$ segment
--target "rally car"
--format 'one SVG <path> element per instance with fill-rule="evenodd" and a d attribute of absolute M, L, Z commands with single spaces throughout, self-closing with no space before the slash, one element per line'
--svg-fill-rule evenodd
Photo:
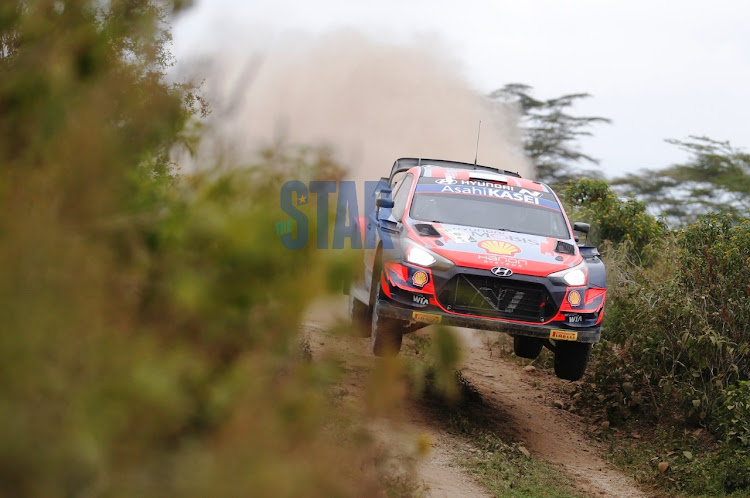
<path fill-rule="evenodd" d="M 403 158 L 396 161 L 388 178 L 382 178 L 376 191 L 375 209 L 359 221 L 366 240 L 361 277 L 348 287 L 350 318 L 370 334 L 373 354 L 381 357 L 399 353 L 403 334 L 434 323 L 509 333 L 514 339 L 514 353 L 525 358 L 536 358 L 545 346 L 553 351 L 556 376 L 570 380 L 580 380 L 585 370 L 592 345 L 600 339 L 606 292 L 605 270 L 596 248 L 579 244 L 574 232 L 588 233 L 590 227 L 583 222 L 571 225 L 556 194 L 545 184 L 521 177 L 516 173 L 481 165 L 441 160 Z"/>

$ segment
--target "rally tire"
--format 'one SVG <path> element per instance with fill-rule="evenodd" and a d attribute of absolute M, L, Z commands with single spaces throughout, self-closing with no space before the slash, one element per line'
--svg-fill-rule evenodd
<path fill-rule="evenodd" d="M 556 341 L 555 348 L 554 369 L 557 377 L 567 380 L 574 381 L 580 380 L 584 374 L 587 366 L 592 346 L 592 344 L 573 342 Z"/>
<path fill-rule="evenodd" d="M 404 322 L 400 320 L 382 316 L 380 312 L 380 308 L 377 299 L 373 308 L 371 326 L 371 339 L 372 351 L 375 356 L 382 357 L 393 357 L 399 354 L 402 342 Z M 378 283 L 378 291 L 380 291 L 379 287 Z"/>
<path fill-rule="evenodd" d="M 368 306 L 356 299 L 350 290 L 349 299 L 348 314 L 352 325 L 353 331 L 358 337 L 368 337 L 371 335 L 370 326 L 370 316 Z"/>
<path fill-rule="evenodd" d="M 543 347 L 543 344 L 541 340 L 535 338 L 523 336 L 513 336 L 513 342 L 514 352 L 516 356 L 529 359 L 536 359 L 540 354 Z"/>

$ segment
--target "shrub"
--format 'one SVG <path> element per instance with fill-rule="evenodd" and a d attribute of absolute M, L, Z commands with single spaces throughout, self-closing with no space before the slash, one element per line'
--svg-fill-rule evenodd
<path fill-rule="evenodd" d="M 614 348 L 600 348 L 597 362 L 592 370 L 597 387 L 606 399 L 611 399 L 613 390 L 625 382 L 632 382 L 634 395 L 660 415 L 671 414 L 684 421 L 706 424 L 719 434 L 728 434 L 730 424 L 740 428 L 750 420 L 741 403 L 735 402 L 739 392 L 747 389 L 742 382 L 750 379 L 750 306 L 747 283 L 750 279 L 747 257 L 750 252 L 750 221 L 710 215 L 665 240 L 658 261 L 648 268 L 635 267 L 622 259 L 611 258 L 608 268 L 611 280 L 605 327 L 607 338 L 615 343 Z M 743 442 L 734 437 L 734 444 Z"/>
<path fill-rule="evenodd" d="M 588 222 L 593 226 L 587 242 L 591 245 L 598 245 L 607 241 L 617 247 L 627 248 L 627 253 L 639 261 L 647 255 L 650 244 L 657 242 L 664 233 L 666 226 L 647 213 L 645 204 L 633 199 L 621 200 L 604 180 L 580 179 L 567 182 L 561 194 L 563 201 L 570 207 L 570 216 Z"/>

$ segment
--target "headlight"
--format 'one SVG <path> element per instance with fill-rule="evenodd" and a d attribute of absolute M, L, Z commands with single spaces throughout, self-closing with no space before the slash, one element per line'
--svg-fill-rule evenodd
<path fill-rule="evenodd" d="M 406 258 L 408 262 L 422 266 L 428 267 L 434 264 L 436 260 L 428 251 L 420 247 L 416 246 L 408 246 L 407 251 Z"/>
<path fill-rule="evenodd" d="M 587 270 L 585 264 L 581 263 L 575 267 L 557 272 L 549 275 L 548 278 L 555 283 L 571 286 L 582 286 L 586 284 L 587 280 Z"/>
<path fill-rule="evenodd" d="M 448 269 L 454 266 L 454 263 L 448 259 L 421 246 L 409 240 L 406 244 L 405 253 L 405 260 L 410 263 L 429 268 Z"/>

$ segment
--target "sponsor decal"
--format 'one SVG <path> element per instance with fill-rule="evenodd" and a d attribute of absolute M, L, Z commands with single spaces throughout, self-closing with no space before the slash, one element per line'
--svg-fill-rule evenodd
<path fill-rule="evenodd" d="M 545 188 L 541 191 L 485 180 L 455 180 L 465 175 L 465 171 L 452 175 L 446 174 L 445 178 L 433 178 L 423 177 L 417 186 L 416 192 L 421 193 L 425 192 L 455 194 L 474 195 L 508 200 L 536 205 L 557 210 L 561 209 L 554 195 Z M 508 180 L 517 183 L 516 179 L 508 177 Z"/>
<path fill-rule="evenodd" d="M 489 181 L 464 180 L 462 179 L 461 185 L 475 186 L 480 187 L 487 187 L 506 190 L 513 191 L 515 187 L 502 183 L 496 183 Z"/>
<path fill-rule="evenodd" d="M 512 191 L 504 188 L 505 186 L 501 184 L 500 188 L 495 188 L 472 186 L 457 186 L 445 185 L 440 192 L 444 193 L 465 194 L 499 198 L 524 202 L 536 205 L 540 205 L 539 198 L 532 195 Z"/>
<path fill-rule="evenodd" d="M 443 184 L 452 185 L 456 184 L 457 182 L 454 178 L 450 176 L 446 176 L 444 179 L 440 179 L 435 181 L 435 183 L 439 184 Z"/>
<path fill-rule="evenodd" d="M 416 287 L 421 288 L 425 286 L 428 281 L 428 276 L 426 272 L 421 270 L 414 273 L 412 277 L 412 284 Z"/>
<path fill-rule="evenodd" d="M 568 302 L 569 302 L 571 306 L 576 307 L 580 305 L 581 303 L 581 295 L 579 291 L 576 290 L 572 291 L 568 294 Z"/>
<path fill-rule="evenodd" d="M 498 255 L 509 256 L 513 256 L 521 250 L 518 247 L 508 242 L 493 240 L 484 240 L 477 245 L 488 253 Z"/>
<path fill-rule="evenodd" d="M 456 243 L 465 243 L 476 242 L 476 240 L 466 231 L 457 228 L 449 227 L 442 227 L 441 230 L 449 239 Z"/>
<path fill-rule="evenodd" d="M 549 339 L 569 341 L 576 341 L 577 339 L 578 332 L 572 331 L 555 330 L 551 330 L 550 334 Z"/>
<path fill-rule="evenodd" d="M 568 314 L 570 315 L 566 315 L 567 321 L 572 324 L 580 323 L 583 321 L 583 317 L 581 315 L 577 314 Z"/>
<path fill-rule="evenodd" d="M 508 234 L 497 230 L 479 228 L 449 227 L 443 226 L 439 229 L 448 238 L 456 242 L 462 243 L 468 239 L 469 242 L 475 242 L 482 239 L 488 239 L 501 240 L 530 245 L 539 246 L 540 242 L 536 239 L 524 237 L 512 234 Z"/>
<path fill-rule="evenodd" d="M 412 296 L 413 304 L 420 306 L 427 306 L 429 303 L 429 299 L 425 296 L 418 294 L 413 294 Z"/>
<path fill-rule="evenodd" d="M 428 313 L 416 312 L 416 311 L 412 313 L 412 317 L 415 321 L 432 324 L 441 323 L 442 319 L 442 315 Z"/>
<path fill-rule="evenodd" d="M 528 261 L 510 257 L 493 255 L 491 254 L 478 254 L 478 260 L 484 262 L 489 263 L 494 265 L 518 268 L 524 268 L 528 266 Z"/>
<path fill-rule="evenodd" d="M 491 273 L 496 276 L 501 277 L 509 277 L 513 275 L 513 271 L 511 269 L 502 267 L 495 267 L 491 269 Z"/>
<path fill-rule="evenodd" d="M 500 238 L 514 242 L 515 242 L 537 246 L 541 244 L 536 240 L 532 239 L 528 239 L 524 237 L 521 237 L 513 235 L 504 235 Z"/>

